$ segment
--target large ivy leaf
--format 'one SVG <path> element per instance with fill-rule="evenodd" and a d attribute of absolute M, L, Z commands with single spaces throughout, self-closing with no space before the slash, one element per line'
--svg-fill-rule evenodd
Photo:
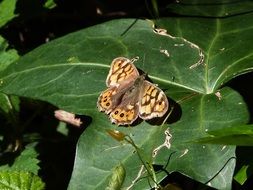
<path fill-rule="evenodd" d="M 204 183 L 216 175 L 219 171 L 230 158 L 235 156 L 233 146 L 201 145 L 189 143 L 192 139 L 205 135 L 205 131 L 214 128 L 219 128 L 223 127 L 224 123 L 239 123 L 244 121 L 247 115 L 247 111 L 242 103 L 243 101 L 237 93 L 230 89 L 226 88 L 221 91 L 225 99 L 220 100 L 214 95 L 197 95 L 192 99 L 181 103 L 182 111 L 182 115 L 180 121 L 170 126 L 170 132 L 172 136 L 171 143 L 172 147 L 169 151 L 165 146 L 159 151 L 155 161 L 156 164 L 162 165 L 166 164 L 170 155 L 174 152 L 169 162 L 168 171 L 179 171 L 187 175 Z M 102 115 L 101 118 L 95 120 L 92 124 L 92 128 L 88 128 L 79 141 L 78 146 L 75 165 L 71 183 L 69 189 L 100 189 L 104 187 L 109 183 L 108 180 L 111 170 L 117 163 L 123 164 L 126 170 L 126 177 L 123 187 L 127 187 L 131 186 L 131 182 L 136 178 L 141 166 L 141 162 L 131 146 L 127 145 L 123 145 L 112 139 L 106 134 L 105 129 L 113 127 L 107 122 L 106 124 Z M 117 130 L 132 135 L 136 144 L 147 152 L 147 155 L 151 156 L 151 152 L 160 145 L 164 143 L 165 136 L 164 132 L 167 126 L 151 126 L 144 122 L 134 128 L 121 128 Z M 223 170 L 208 185 L 221 189 L 229 189 L 235 164 L 235 160 L 231 160 Z M 140 189 L 149 188 L 147 178 L 142 178 L 133 188 Z M 236 116 L 240 111 L 242 118 Z M 81 177 L 84 183 L 78 183 Z M 160 173 L 160 179 L 165 173 Z M 226 114 L 229 112 L 234 112 L 230 115 Z M 231 106 L 235 109 L 231 111 Z M 102 157 L 105 162 L 101 161 Z"/>
<path fill-rule="evenodd" d="M 178 171 L 191 177 L 201 182 L 206 182 L 216 176 L 208 185 L 221 189 L 230 189 L 232 177 L 235 164 L 234 160 L 227 163 L 230 158 L 234 156 L 234 146 L 202 145 L 190 143 L 194 139 L 205 137 L 208 130 L 224 128 L 228 125 L 244 124 L 248 118 L 246 106 L 239 94 L 229 88 L 220 89 L 218 98 L 214 93 L 223 83 L 231 78 L 223 77 L 218 77 L 220 73 L 224 73 L 232 62 L 228 60 L 224 64 L 214 64 L 210 66 L 210 57 L 215 51 L 207 51 L 202 45 L 211 43 L 210 38 L 202 38 L 205 42 L 193 43 L 186 39 L 165 34 L 162 30 L 154 30 L 150 21 L 126 19 L 112 21 L 71 34 L 42 46 L 26 55 L 15 64 L 0 73 L 2 83 L 0 87 L 1 92 L 45 100 L 52 103 L 63 109 L 92 117 L 92 122 L 79 139 L 73 173 L 68 189 L 102 189 L 109 186 L 112 170 L 120 164 L 125 170 L 125 177 L 121 187 L 130 187 L 132 182 L 136 177 L 141 167 L 140 158 L 134 153 L 134 148 L 128 144 L 122 145 L 107 135 L 106 129 L 115 129 L 115 125 L 111 124 L 105 114 L 97 112 L 96 101 L 100 93 L 105 87 L 105 79 L 109 69 L 109 65 L 113 58 L 120 56 L 132 57 L 140 56 L 136 66 L 149 74 L 150 78 L 162 88 L 165 89 L 166 94 L 179 104 L 181 108 L 172 112 L 180 115 L 172 125 L 155 126 L 147 122 L 143 122 L 132 128 L 117 128 L 121 131 L 131 136 L 138 147 L 142 148 L 147 159 L 164 166 L 172 152 L 177 151 L 173 155 L 168 166 L 167 171 Z M 164 143 L 168 126 L 171 136 L 171 148 L 162 147 L 156 157 L 152 159 L 152 151 Z M 249 69 L 251 65 L 245 60 L 243 67 L 234 67 L 229 71 L 233 77 Z M 150 187 L 147 178 L 143 178 L 133 186 L 140 189 Z M 157 24 L 162 24 L 168 27 L 171 22 L 162 20 Z M 174 25 L 178 31 L 185 31 L 184 27 Z M 162 179 L 166 174 L 158 173 L 158 180 Z M 192 24 L 187 26 L 187 30 L 196 27 Z M 210 25 L 210 33 L 214 30 L 215 25 Z M 209 68 L 212 68 L 212 73 L 208 74 Z M 205 58 L 203 61 L 203 49 L 205 54 Z M 207 30 L 206 35 L 212 36 Z M 219 83 L 213 83 L 219 78 Z M 227 59 L 225 55 L 222 59 Z M 220 170 L 225 165 L 224 169 Z"/>
<path fill-rule="evenodd" d="M 28 54 L 18 61 L 14 67 L 9 67 L 0 74 L 2 80 L 1 89 L 6 93 L 37 98 L 52 102 L 60 107 L 79 113 L 92 112 L 96 109 L 96 99 L 102 89 L 105 88 L 105 77 L 108 71 L 109 65 L 114 58 L 120 56 L 126 56 L 130 58 L 140 56 L 137 67 L 147 72 L 152 79 L 163 84 L 172 84 L 197 92 L 205 92 L 203 72 L 205 68 L 199 67 L 191 71 L 192 77 L 186 77 L 189 72 L 189 67 L 197 63 L 201 60 L 199 49 L 191 46 L 192 44 L 180 38 L 174 38 L 167 36 L 159 35 L 153 31 L 152 23 L 147 21 L 138 21 L 136 24 L 134 20 L 122 20 L 120 21 L 112 22 L 82 31 L 70 35 L 43 46 Z M 181 69 L 178 69 L 174 64 L 181 62 Z M 163 51 L 168 50 L 172 56 L 168 57 Z M 147 37 L 153 39 L 147 46 Z M 175 48 L 175 44 L 182 44 L 180 48 Z M 183 55 L 189 59 L 181 61 Z M 133 24 L 134 24 L 128 32 L 125 31 Z M 115 27 L 122 28 L 115 31 Z M 159 65 L 158 69 L 153 69 Z M 39 80 L 34 80 L 39 76 Z M 24 88 L 19 88 L 24 84 Z M 85 99 L 85 104 L 82 100 Z"/>

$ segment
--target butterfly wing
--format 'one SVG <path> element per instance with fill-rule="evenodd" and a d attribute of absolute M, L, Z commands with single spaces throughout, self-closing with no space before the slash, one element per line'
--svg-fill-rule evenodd
<path fill-rule="evenodd" d="M 118 86 L 122 83 L 128 83 L 134 81 L 139 75 L 139 73 L 136 67 L 134 66 L 133 61 L 123 57 L 117 57 L 119 58 L 115 58 L 112 62 L 109 73 L 106 80 L 106 84 L 108 87 L 113 86 Z"/>
<path fill-rule="evenodd" d="M 124 125 L 131 124 L 137 119 L 139 111 L 139 98 L 141 93 L 142 87 L 144 83 L 144 78 L 143 76 L 139 76 L 134 82 L 132 85 L 130 85 L 124 93 L 121 100 L 120 104 L 110 113 L 110 118 L 113 123 L 120 125 Z"/>
<path fill-rule="evenodd" d="M 138 104 L 134 103 L 135 102 L 131 103 L 130 102 L 126 105 L 122 105 L 122 104 L 118 106 L 111 112 L 109 117 L 110 117 L 111 122 L 114 123 L 118 125 L 129 125 L 131 124 L 137 119 L 138 115 L 138 111 L 139 107 Z"/>
<path fill-rule="evenodd" d="M 145 80 L 143 85 L 142 92 L 140 95 L 139 106 L 139 117 L 145 120 L 147 120 L 156 117 L 161 117 L 167 112 L 169 105 L 168 100 L 164 92 L 159 88 L 155 85 Z"/>
<path fill-rule="evenodd" d="M 105 111 L 107 114 L 111 112 L 111 110 L 115 108 L 116 104 L 117 105 L 115 101 L 116 101 L 118 100 L 114 97 L 117 92 L 117 87 L 115 86 L 113 87 L 111 87 L 101 93 L 99 97 L 97 102 L 97 106 L 100 112 L 101 111 Z"/>
<path fill-rule="evenodd" d="M 104 111 L 108 114 L 116 107 L 120 104 L 122 97 L 127 90 L 128 89 L 134 84 L 134 82 L 139 75 L 138 71 L 131 60 L 128 59 L 123 57 L 118 57 L 113 60 L 111 66 L 109 73 L 106 80 L 106 83 L 109 88 L 101 93 L 98 99 L 97 104 L 99 111 Z"/>

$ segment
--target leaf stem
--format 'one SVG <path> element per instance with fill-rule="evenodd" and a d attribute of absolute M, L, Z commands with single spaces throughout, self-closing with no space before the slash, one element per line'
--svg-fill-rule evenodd
<path fill-rule="evenodd" d="M 133 146 L 136 150 L 137 154 L 143 165 L 147 171 L 152 180 L 155 184 L 155 188 L 160 187 L 158 188 L 162 187 L 157 183 L 157 180 L 153 166 L 146 158 L 145 160 L 145 156 L 144 154 L 141 150 L 134 142 L 132 138 L 128 135 L 125 136 L 125 141 L 126 141 Z"/>

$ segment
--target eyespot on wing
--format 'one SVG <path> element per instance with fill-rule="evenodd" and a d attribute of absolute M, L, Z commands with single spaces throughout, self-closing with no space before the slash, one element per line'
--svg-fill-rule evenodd
<path fill-rule="evenodd" d="M 137 119 L 138 115 L 138 113 L 136 107 L 133 107 L 133 109 L 126 109 L 122 107 L 118 108 L 117 108 L 110 113 L 110 118 L 113 124 L 114 123 L 118 125 L 124 125 L 131 124 Z"/>
<path fill-rule="evenodd" d="M 115 89 L 110 88 L 106 90 L 101 93 L 99 97 L 97 102 L 97 106 L 100 112 L 101 111 L 106 111 L 104 112 L 109 113 L 111 110 L 113 106 L 112 103 L 112 97 L 115 93 Z"/>

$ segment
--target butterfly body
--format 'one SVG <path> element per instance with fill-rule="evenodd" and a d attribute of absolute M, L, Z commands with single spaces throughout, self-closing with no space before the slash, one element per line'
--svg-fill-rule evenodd
<path fill-rule="evenodd" d="M 97 106 L 99 110 L 104 112 L 109 115 L 111 122 L 120 125 L 124 125 L 131 124 L 139 117 L 146 120 L 156 117 L 161 117 L 167 112 L 168 108 L 168 101 L 166 96 L 163 91 L 153 84 L 146 80 L 144 75 L 139 75 L 138 71 L 131 60 L 123 57 L 120 57 L 113 60 L 111 66 L 109 73 L 107 77 L 106 82 L 108 89 L 101 93 L 98 99 Z"/>

